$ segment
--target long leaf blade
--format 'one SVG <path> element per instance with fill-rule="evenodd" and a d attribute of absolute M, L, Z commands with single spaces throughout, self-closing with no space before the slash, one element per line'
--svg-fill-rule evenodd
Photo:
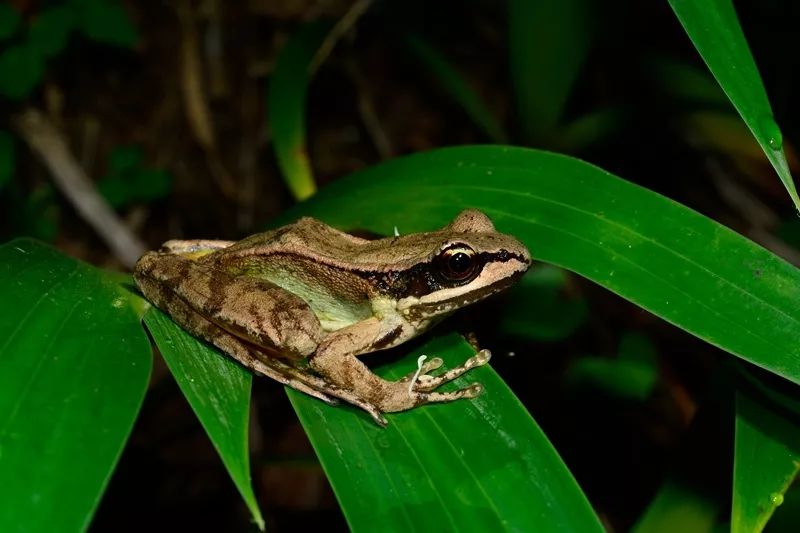
<path fill-rule="evenodd" d="M 274 149 L 279 166 L 290 191 L 296 200 L 304 200 L 316 193 L 316 185 L 308 157 L 306 142 L 306 97 L 311 75 L 310 69 L 312 61 L 328 30 L 329 24 L 322 22 L 313 22 L 303 26 L 287 41 L 278 58 L 275 69 L 270 79 L 267 100 L 270 127 L 272 132 Z"/>
<path fill-rule="evenodd" d="M 486 367 L 473 371 L 455 382 L 462 387 L 474 381 L 482 383 L 486 392 L 478 399 L 446 405 L 431 405 L 408 412 L 389 416 L 389 427 L 383 429 L 349 409 L 331 408 L 304 395 L 291 391 L 290 398 L 330 479 L 352 531 L 451 531 L 469 529 L 480 531 L 603 531 L 600 523 L 560 457 L 525 409 L 492 369 Z M 443 357 L 447 366 L 459 364 L 475 352 L 462 340 L 450 336 L 436 338 L 401 361 L 379 369 L 378 373 L 392 381 L 413 370 L 418 356 L 424 354 Z"/>
<path fill-rule="evenodd" d="M 252 376 L 245 369 L 218 355 L 208 346 L 182 331 L 163 313 L 152 307 L 145 315 L 144 320 L 170 370 L 219 454 L 259 529 L 264 530 L 265 525 L 252 488 L 250 473 L 248 438 L 250 394 Z"/>
<path fill-rule="evenodd" d="M 672 9 L 710 70 L 753 134 L 780 178 L 796 208 L 800 210 L 800 203 L 783 148 L 782 134 L 775 121 L 766 91 L 738 20 L 732 0 L 669 0 Z"/>
<path fill-rule="evenodd" d="M 800 426 L 787 414 L 766 406 L 742 393 L 738 393 L 736 404 L 736 440 L 734 457 L 733 498 L 731 521 L 731 532 L 736 533 L 761 531 L 777 508 L 783 501 L 784 495 L 800 469 Z"/>
<path fill-rule="evenodd" d="M 119 286 L 96 270 L 35 241 L 20 239 L 0 246 L 0 292 L 3 301 L 0 316 L 0 481 L 0 530 L 7 532 L 52 531 L 54 527 L 67 531 L 85 530 L 115 466 L 140 407 L 148 383 L 152 359 L 150 345 L 127 298 Z"/>
<path fill-rule="evenodd" d="M 492 217 L 500 230 L 516 235 L 527 244 L 534 257 L 579 273 L 706 341 L 800 384 L 800 350 L 795 333 L 800 330 L 800 271 L 754 243 L 694 211 L 579 160 L 547 152 L 518 148 L 490 146 L 470 146 L 444 149 L 392 160 L 329 185 L 303 212 L 341 227 L 364 228 L 389 235 L 395 225 L 403 234 L 442 226 L 465 206 L 479 207 Z M 293 211 L 285 219 L 298 215 L 301 211 Z"/>

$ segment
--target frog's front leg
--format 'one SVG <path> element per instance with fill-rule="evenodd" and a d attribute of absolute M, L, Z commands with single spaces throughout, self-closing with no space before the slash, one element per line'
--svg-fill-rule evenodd
<path fill-rule="evenodd" d="M 426 375 L 416 383 L 409 383 L 410 379 L 406 378 L 396 381 L 385 380 L 376 375 L 354 355 L 363 352 L 382 336 L 386 334 L 386 327 L 381 321 L 374 317 L 330 334 L 311 357 L 309 362 L 312 368 L 329 381 L 342 389 L 351 391 L 357 396 L 374 405 L 383 412 L 395 412 L 407 410 L 426 403 L 447 402 L 463 398 L 474 398 L 482 392 L 481 384 L 474 384 L 462 389 L 450 392 L 429 392 L 434 388 L 459 376 L 470 369 L 488 362 L 488 356 L 480 354 L 468 360 L 465 364 L 436 377 Z M 439 360 L 434 359 L 424 370 L 428 371 L 441 365 Z"/>

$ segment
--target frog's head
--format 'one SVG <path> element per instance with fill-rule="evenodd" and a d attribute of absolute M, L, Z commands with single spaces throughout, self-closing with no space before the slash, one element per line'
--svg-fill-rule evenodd
<path fill-rule="evenodd" d="M 397 302 L 397 309 L 412 321 L 423 320 L 446 314 L 496 293 L 511 285 L 525 273 L 531 264 L 530 254 L 526 247 L 514 237 L 497 232 L 487 216 L 476 210 L 464 210 L 449 225 L 438 231 L 407 236 L 408 242 L 396 242 L 399 248 L 414 248 L 415 252 L 405 257 L 417 256 L 401 271 L 396 271 L 384 279 Z"/>

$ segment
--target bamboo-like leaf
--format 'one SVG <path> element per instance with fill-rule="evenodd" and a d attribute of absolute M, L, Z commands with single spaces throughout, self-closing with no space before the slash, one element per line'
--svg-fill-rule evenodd
<path fill-rule="evenodd" d="M 734 458 L 733 497 L 731 528 L 732 533 L 761 532 L 775 510 L 783 503 L 784 495 L 800 469 L 800 428 L 796 419 L 798 415 L 788 410 L 781 412 L 779 407 L 766 405 L 740 391 L 737 395 L 736 408 L 736 441 Z"/>
<path fill-rule="evenodd" d="M 690 209 L 576 159 L 543 151 L 499 146 L 468 146 L 431 151 L 387 162 L 330 184 L 313 202 L 285 215 L 285 221 L 306 213 L 340 227 L 363 228 L 390 235 L 395 225 L 402 234 L 440 227 L 466 206 L 483 209 L 501 230 L 516 235 L 526 243 L 535 258 L 560 266 L 586 277 L 706 341 L 800 384 L 800 345 L 795 341 L 800 327 L 800 271 L 755 243 Z"/>
<path fill-rule="evenodd" d="M 753 134 L 780 178 L 796 208 L 800 210 L 800 203 L 783 148 L 782 134 L 775 120 L 764 86 L 740 25 L 731 0 L 668 0 L 683 27 L 711 71 Z"/>
<path fill-rule="evenodd" d="M 389 427 L 383 429 L 349 409 L 331 408 L 300 393 L 290 392 L 291 399 L 333 486 L 351 529 L 355 531 L 460 531 L 602 531 L 601 526 L 574 480 L 547 439 L 527 412 L 492 369 L 487 367 L 471 372 L 454 383 L 463 387 L 474 381 L 483 383 L 486 392 L 478 399 L 443 405 L 431 405 L 408 412 L 389 416 Z M 398 362 L 378 369 L 386 379 L 397 379 L 414 370 L 417 357 L 422 354 L 442 357 L 448 367 L 459 364 L 475 352 L 462 340 L 451 336 L 437 338 Z"/>
<path fill-rule="evenodd" d="M 0 425 L 0 532 L 79 531 L 86 529 L 128 437 L 146 391 L 152 361 L 150 343 L 141 328 L 138 319 L 121 287 L 98 271 L 33 240 L 17 239 L 0 247 Z"/>
<path fill-rule="evenodd" d="M 310 69 L 312 61 L 326 35 L 330 25 L 324 22 L 313 22 L 303 26 L 287 41 L 278 58 L 275 69 L 270 79 L 267 104 L 275 154 L 285 181 L 296 200 L 303 200 L 313 195 L 317 191 L 306 147 L 306 97 L 311 75 Z"/>
<path fill-rule="evenodd" d="M 259 529 L 264 530 L 265 525 L 252 488 L 250 473 L 248 439 L 249 406 L 252 375 L 242 367 L 219 355 L 207 345 L 182 331 L 165 314 L 152 307 L 146 314 L 144 320 L 179 386 L 212 441 Z"/>

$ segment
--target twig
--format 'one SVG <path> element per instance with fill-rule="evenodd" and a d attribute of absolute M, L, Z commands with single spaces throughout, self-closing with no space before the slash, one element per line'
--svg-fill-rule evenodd
<path fill-rule="evenodd" d="M 355 62 L 352 58 L 348 58 L 345 63 L 346 71 L 349 75 L 356 89 L 357 95 L 357 101 L 359 116 L 375 148 L 382 159 L 389 159 L 394 155 L 394 150 L 390 139 L 383 127 L 375 111 L 370 90 Z"/>
<path fill-rule="evenodd" d="M 130 231 L 95 188 L 69 149 L 61 134 L 38 110 L 29 109 L 14 118 L 13 123 L 17 132 L 42 159 L 57 186 L 87 223 L 96 231 L 109 247 L 117 259 L 127 267 L 131 268 L 146 249 L 142 241 Z"/>
<path fill-rule="evenodd" d="M 369 8 L 373 0 L 357 0 L 337 22 L 326 37 L 314 57 L 309 66 L 309 72 L 313 74 L 328 57 L 338 42 L 355 24 L 358 20 Z"/>

